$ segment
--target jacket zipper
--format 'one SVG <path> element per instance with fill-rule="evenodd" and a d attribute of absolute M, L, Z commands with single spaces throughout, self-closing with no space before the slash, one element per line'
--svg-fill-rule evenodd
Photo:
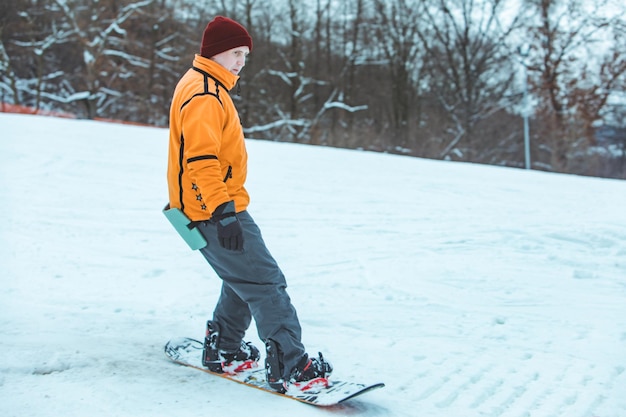
<path fill-rule="evenodd" d="M 223 180 L 223 182 L 227 182 L 228 179 L 232 178 L 232 166 L 229 166 L 226 174 Z"/>

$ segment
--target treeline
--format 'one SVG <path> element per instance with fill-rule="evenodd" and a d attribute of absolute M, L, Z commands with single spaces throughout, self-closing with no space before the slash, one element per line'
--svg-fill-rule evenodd
<path fill-rule="evenodd" d="M 522 115 L 528 118 L 529 159 L 533 169 L 626 179 L 626 7 L 617 1 L 551 0 L 244 0 L 240 1 L 142 0 L 3 0 L 0 6 L 0 102 L 65 111 L 87 118 L 102 117 L 167 126 L 171 91 L 198 51 L 204 25 L 219 13 L 244 23 L 254 38 L 254 48 L 234 95 L 248 137 L 390 152 L 423 157 L 522 167 L 527 163 Z"/>

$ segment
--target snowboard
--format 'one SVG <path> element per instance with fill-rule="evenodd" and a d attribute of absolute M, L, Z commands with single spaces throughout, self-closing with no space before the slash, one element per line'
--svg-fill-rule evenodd
<path fill-rule="evenodd" d="M 203 342 L 194 339 L 185 337 L 170 339 L 164 348 L 165 355 L 172 361 L 180 365 L 186 366 L 219 377 L 242 384 L 280 396 L 316 406 L 327 407 L 335 405 L 378 388 L 384 387 L 384 383 L 367 384 L 336 380 L 329 380 L 328 384 L 314 385 L 303 390 L 296 387 L 291 387 L 284 394 L 274 390 L 267 384 L 264 367 L 259 367 L 232 374 L 212 372 L 200 365 L 203 351 Z"/>

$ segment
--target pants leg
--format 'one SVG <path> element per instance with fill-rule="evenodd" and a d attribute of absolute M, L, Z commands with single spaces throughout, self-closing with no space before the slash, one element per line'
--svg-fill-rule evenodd
<path fill-rule="evenodd" d="M 218 244 L 216 226 L 208 222 L 202 223 L 199 227 L 209 244 L 200 251 L 222 280 L 223 284 L 221 295 L 214 312 L 214 318 L 222 328 L 222 337 L 225 344 L 222 348 L 229 349 L 238 347 L 245 331 L 250 325 L 250 315 L 255 319 L 259 336 L 263 340 L 271 339 L 278 343 L 283 354 L 283 365 L 285 369 L 285 378 L 301 358 L 305 351 L 301 338 L 301 327 L 294 307 L 286 290 L 287 285 L 285 277 L 264 243 L 260 230 L 248 212 L 237 213 L 244 235 L 244 250 L 240 252 L 225 250 Z"/>
<path fill-rule="evenodd" d="M 227 351 L 236 351 L 241 346 L 241 342 L 251 322 L 251 313 L 248 304 L 242 300 L 227 282 L 223 281 L 222 286 L 221 293 L 214 311 L 213 320 L 219 323 L 222 329 L 220 337 L 220 348 Z"/>

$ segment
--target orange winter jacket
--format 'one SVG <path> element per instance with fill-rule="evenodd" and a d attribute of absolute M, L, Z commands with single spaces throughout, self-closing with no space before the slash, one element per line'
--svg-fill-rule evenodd
<path fill-rule="evenodd" d="M 236 211 L 240 212 L 246 209 L 249 203 L 249 196 L 244 186 L 247 173 L 247 155 L 242 127 L 237 111 L 228 91 L 235 86 L 239 77 L 231 73 L 220 64 L 196 54 L 192 67 L 183 76 L 175 89 L 170 110 L 169 158 L 167 175 L 169 192 L 169 200 L 171 208 L 179 208 L 193 221 L 209 220 L 217 206 L 234 199 Z"/>

